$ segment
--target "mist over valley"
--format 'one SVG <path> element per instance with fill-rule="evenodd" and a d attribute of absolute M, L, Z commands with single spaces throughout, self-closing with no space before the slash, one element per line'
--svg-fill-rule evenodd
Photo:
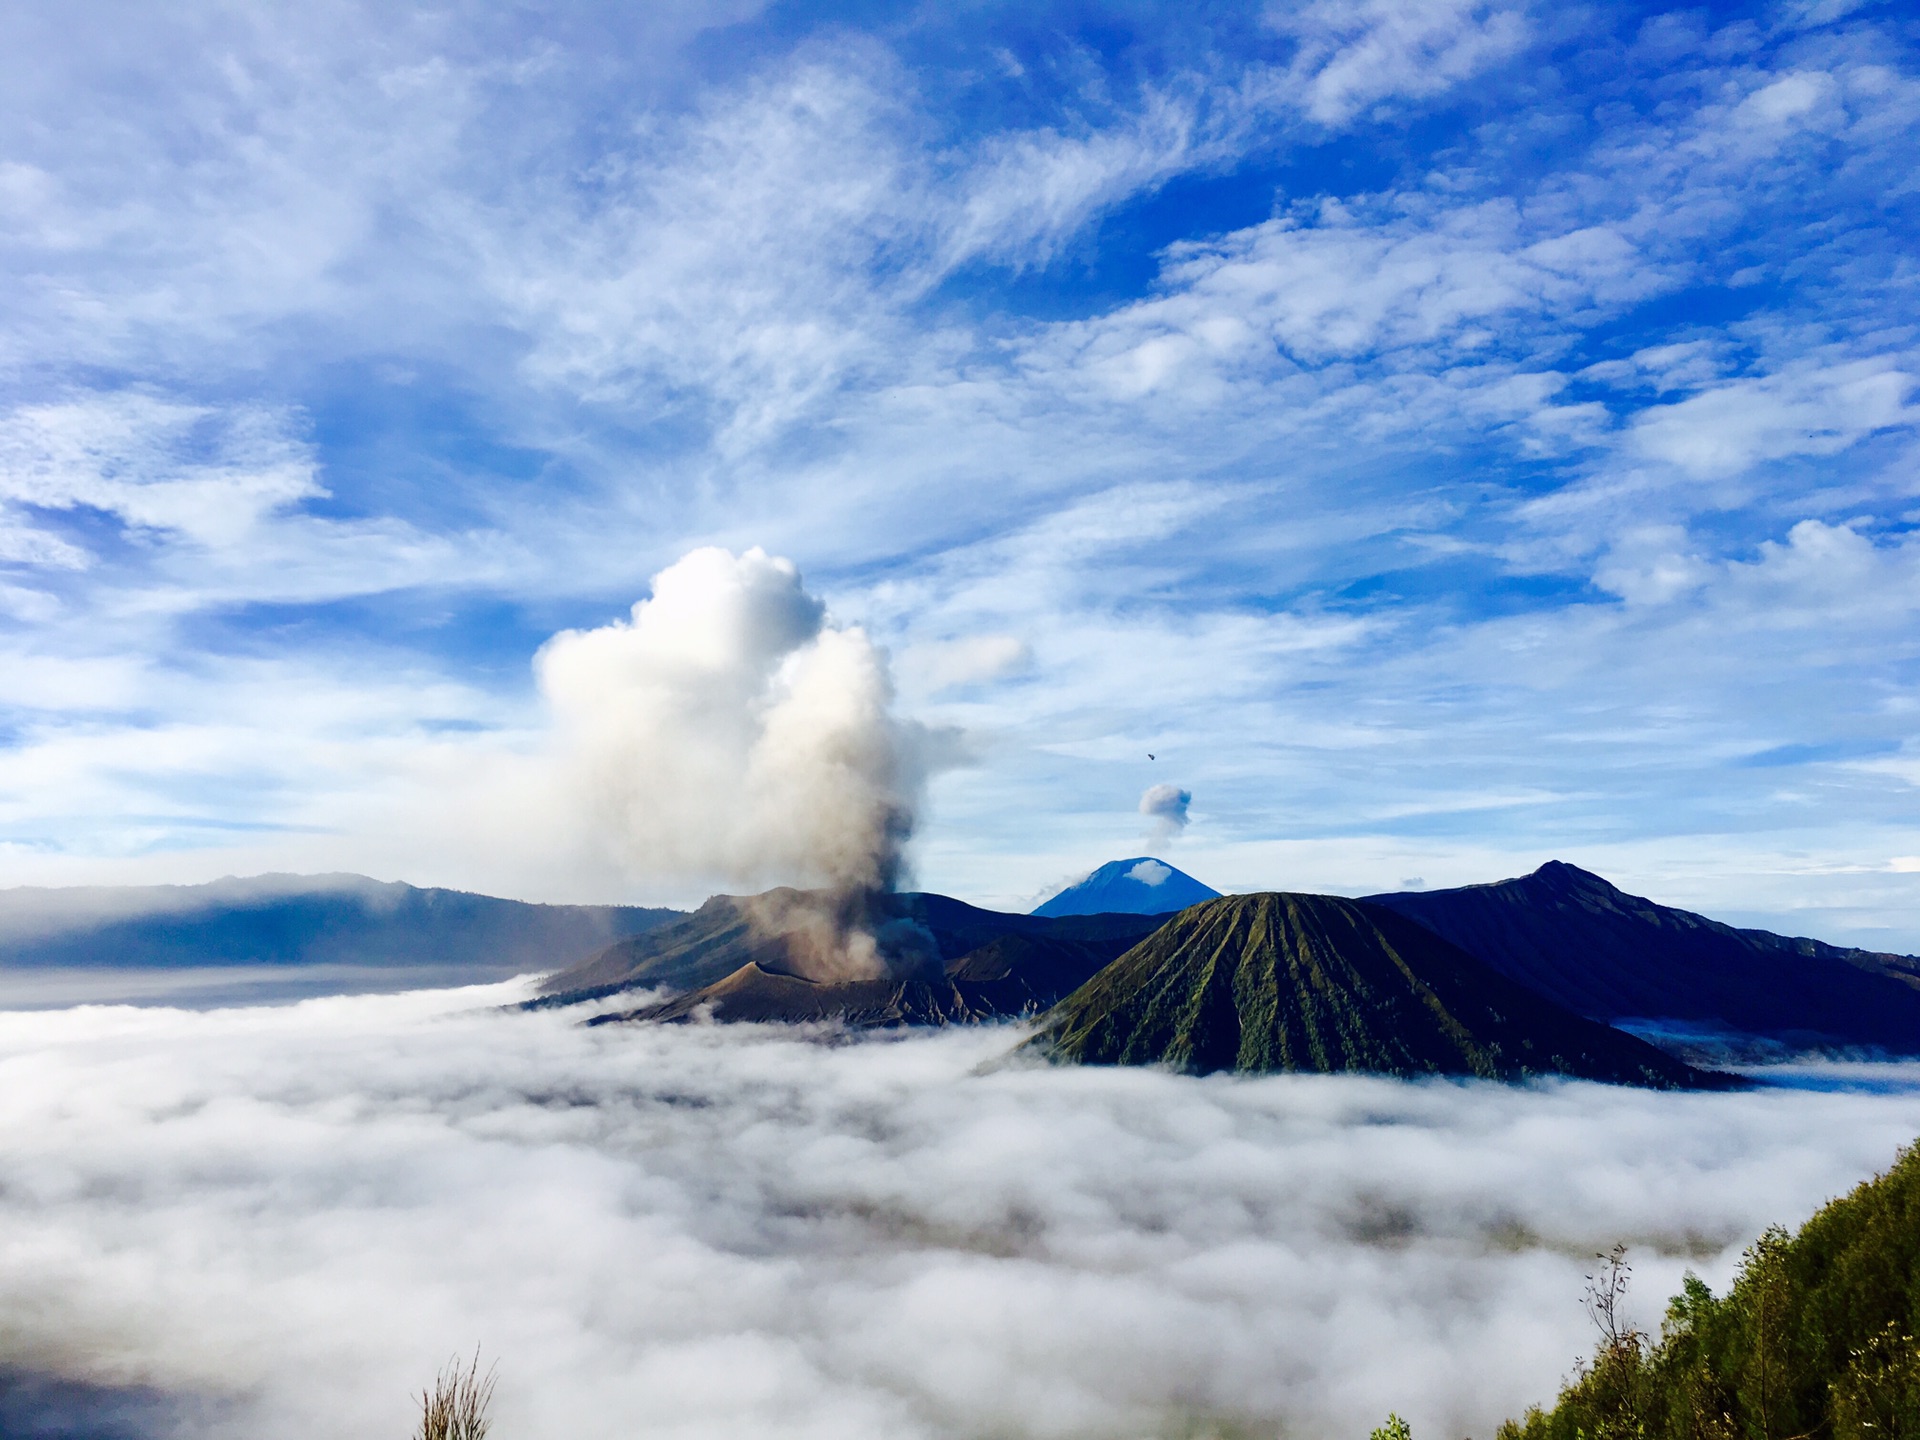
<path fill-rule="evenodd" d="M 136 1424 L 89 1432 L 74 1411 L 10 1415 L 27 1433 L 341 1437 L 406 1431 L 409 1395 L 455 1350 L 478 1344 L 501 1364 L 496 1420 L 501 1434 L 849 1435 L 1362 1433 L 1395 1408 L 1422 1432 L 1481 1434 L 1550 1393 L 1592 1338 L 1578 1299 L 1594 1250 L 1628 1242 L 1643 1324 L 1690 1267 L 1719 1287 L 1767 1223 L 1791 1223 L 1881 1167 L 1920 1125 L 1912 1067 L 1815 1066 L 1787 1087 L 1693 1095 L 1564 1081 L 1530 1086 L 1318 1076 L 1195 1079 L 1152 1069 L 1005 1064 L 1009 1035 L 993 1026 L 889 1031 L 831 1045 L 782 1025 L 580 1027 L 566 1011 L 507 1011 L 520 986 L 210 1011 L 96 1008 L 0 1017 L 8 1146 L 0 1165 L 0 1290 L 12 1366 L 131 1398 Z"/>

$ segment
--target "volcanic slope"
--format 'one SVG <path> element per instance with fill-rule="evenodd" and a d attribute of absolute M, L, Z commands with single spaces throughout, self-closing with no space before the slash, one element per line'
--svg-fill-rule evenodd
<path fill-rule="evenodd" d="M 538 1005 L 565 1005 L 645 988 L 681 992 L 665 1001 L 595 1021 L 684 1019 L 706 1006 L 718 1020 L 811 1020 L 838 1018 L 858 1025 L 959 1023 L 1043 1011 L 1160 923 L 1160 917 L 1119 914 L 1050 919 L 984 910 L 941 895 L 919 894 L 872 896 L 859 919 L 877 938 L 890 973 L 882 979 L 837 979 L 808 951 L 816 936 L 796 920 L 819 915 L 830 902 L 815 893 L 779 890 L 752 897 L 716 896 L 684 920 L 611 947 L 546 981 Z"/>
<path fill-rule="evenodd" d="M 1598 875 L 1555 860 L 1524 877 L 1457 889 L 1373 895 L 1367 901 L 1409 917 L 1542 996 L 1595 1020 L 1678 1020 L 1791 1041 L 1879 1047 L 1897 1053 L 1920 1054 L 1920 960 L 1742 929 L 1624 893 Z"/>
<path fill-rule="evenodd" d="M 655 1004 L 627 1012 L 596 1016 L 589 1024 L 647 1021 L 677 1022 L 703 1013 L 720 1022 L 784 1022 L 837 1021 L 855 1027 L 966 1024 L 1037 1015 L 1105 966 L 1128 943 L 1129 935 L 1093 941 L 1006 933 L 946 963 L 937 971 L 870 979 L 816 980 L 783 967 L 778 959 L 753 961 L 714 983 Z"/>
<path fill-rule="evenodd" d="M 1554 1074 L 1661 1088 L 1725 1088 L 1738 1080 L 1695 1069 L 1630 1036 L 1578 1016 L 1528 991 L 1429 931 L 1385 908 L 1335 897 L 1271 893 L 1222 898 L 1183 911 L 1067 997 L 1046 1016 L 1035 1044 L 1056 1060 L 1089 1064 L 1167 1064 L 1191 1072 L 1371 1072 L 1397 1076 L 1454 1075 L 1511 1080 Z"/>

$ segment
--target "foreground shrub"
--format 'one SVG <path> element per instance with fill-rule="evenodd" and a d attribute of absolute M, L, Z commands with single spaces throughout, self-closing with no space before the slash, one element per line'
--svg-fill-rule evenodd
<path fill-rule="evenodd" d="M 1910 1147 L 1888 1172 L 1822 1209 L 1793 1237 L 1776 1226 L 1748 1248 L 1731 1291 L 1720 1298 L 1691 1273 L 1670 1303 L 1657 1343 L 1622 1323 L 1617 1312 L 1625 1281 L 1624 1250 L 1616 1250 L 1590 1285 L 1587 1302 L 1601 1332 L 1593 1361 L 1578 1367 L 1553 1407 L 1501 1425 L 1498 1440 L 1920 1440 L 1920 1207 L 1920 1152 Z"/>

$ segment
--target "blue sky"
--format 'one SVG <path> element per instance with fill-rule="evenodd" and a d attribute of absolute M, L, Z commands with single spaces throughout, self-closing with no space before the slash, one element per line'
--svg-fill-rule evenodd
<path fill-rule="evenodd" d="M 1914 388 L 1920 26 L 1903 7 L 1833 1 L 1687 9 L 1418 1 L 1255 5 L 361 6 L 302 6 L 12 7 L 0 34 L 0 856 L 13 883 L 195 879 L 267 869 L 339 869 L 551 899 L 690 896 L 564 861 L 543 824 L 474 820 L 473 795 L 545 734 L 531 657 L 551 634 L 619 616 L 676 557 L 703 543 L 790 556 L 835 616 L 888 646 L 903 714 L 965 732 L 962 760 L 936 778 L 915 854 L 921 884 L 1007 905 L 1143 844 L 1136 800 L 1154 782 L 1190 788 L 1192 824 L 1164 853 L 1221 888 L 1376 889 L 1497 878 L 1559 855 L 1664 899 L 1802 932 L 1920 949 L 1920 496 Z"/>

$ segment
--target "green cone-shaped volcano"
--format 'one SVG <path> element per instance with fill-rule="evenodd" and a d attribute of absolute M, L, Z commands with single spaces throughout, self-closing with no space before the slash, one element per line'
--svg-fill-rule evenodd
<path fill-rule="evenodd" d="M 1273 893 L 1221 898 L 1179 913 L 1050 1010 L 1037 1043 L 1058 1060 L 1096 1064 L 1169 1064 L 1192 1072 L 1359 1071 L 1405 1076 L 1440 1074 L 1512 1079 L 1554 1074 L 1667 1088 L 1724 1086 L 1736 1081 L 1685 1065 L 1636 1038 L 1583 1018 L 1528 991 L 1433 933 L 1381 907 L 1334 897 Z"/>

